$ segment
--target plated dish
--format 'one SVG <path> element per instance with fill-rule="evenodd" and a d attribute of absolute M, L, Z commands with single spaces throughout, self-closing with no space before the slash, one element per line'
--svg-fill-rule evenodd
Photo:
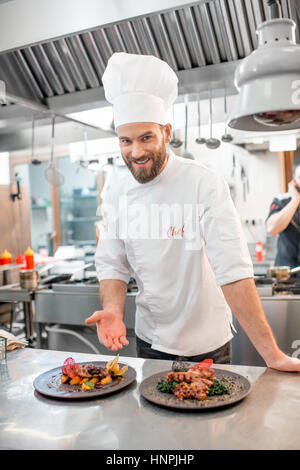
<path fill-rule="evenodd" d="M 190 367 L 184 370 L 177 370 L 167 371 L 155 374 L 141 382 L 140 392 L 144 398 L 153 403 L 170 408 L 187 409 L 206 409 L 223 407 L 238 402 L 247 396 L 251 388 L 250 382 L 244 377 L 239 374 L 224 370 L 211 367 L 213 361 L 206 361 Z"/>
<path fill-rule="evenodd" d="M 67 358 L 64 362 L 62 366 L 50 370 L 42 374 L 35 379 L 33 384 L 36 391 L 49 397 L 75 399 L 89 398 L 97 396 L 103 396 L 120 390 L 132 383 L 136 378 L 136 371 L 130 366 L 123 364 L 119 364 L 119 355 L 114 360 L 107 362 L 94 362 L 76 363 L 73 358 Z"/>

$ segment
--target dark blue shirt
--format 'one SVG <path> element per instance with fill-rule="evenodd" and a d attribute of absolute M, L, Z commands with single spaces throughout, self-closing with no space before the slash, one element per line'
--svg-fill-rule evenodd
<path fill-rule="evenodd" d="M 292 268 L 300 265 L 300 207 L 299 205 L 291 221 L 286 228 L 279 234 L 277 246 L 277 253 L 275 261 L 275 266 L 288 266 Z M 271 205 L 267 220 L 273 214 L 281 211 L 291 200 L 291 197 L 287 192 L 274 198 Z"/>

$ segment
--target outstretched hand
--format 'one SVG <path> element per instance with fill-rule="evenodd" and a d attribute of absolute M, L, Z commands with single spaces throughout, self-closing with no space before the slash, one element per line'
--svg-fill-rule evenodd
<path fill-rule="evenodd" d="M 113 351 L 120 349 L 124 346 L 128 346 L 129 342 L 126 337 L 126 328 L 124 323 L 120 317 L 114 313 L 109 312 L 104 310 L 93 312 L 95 313 L 85 320 L 86 325 L 96 324 L 97 328 L 97 332 L 99 340 L 104 346 Z"/>

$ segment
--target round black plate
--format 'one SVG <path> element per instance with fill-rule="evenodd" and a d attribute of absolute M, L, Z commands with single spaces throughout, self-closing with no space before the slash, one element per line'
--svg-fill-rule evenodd
<path fill-rule="evenodd" d="M 33 383 L 34 388 L 40 393 L 49 397 L 68 399 L 81 399 L 97 397 L 101 397 L 122 389 L 136 380 L 136 371 L 129 365 L 128 369 L 121 378 L 114 378 L 109 384 L 103 385 L 102 388 L 89 391 L 82 390 L 80 385 L 61 384 L 62 367 L 61 366 L 43 373 L 36 378 Z M 78 363 L 79 365 L 90 364 L 94 364 L 98 366 L 105 367 L 107 362 L 101 362 L 97 361 L 95 362 L 90 362 Z M 125 364 L 119 363 L 121 369 Z"/>
<path fill-rule="evenodd" d="M 205 410 L 218 408 L 230 405 L 239 401 L 246 397 L 249 393 L 251 388 L 250 382 L 244 377 L 234 372 L 213 368 L 215 372 L 215 378 L 223 382 L 228 388 L 231 393 L 218 396 L 207 397 L 205 400 L 201 401 L 191 399 L 187 399 L 180 401 L 175 395 L 167 393 L 163 393 L 157 390 L 157 385 L 160 380 L 165 380 L 166 376 L 171 371 L 167 371 L 155 374 L 143 380 L 139 389 L 142 396 L 149 401 L 155 404 L 169 408 L 180 409 Z"/>

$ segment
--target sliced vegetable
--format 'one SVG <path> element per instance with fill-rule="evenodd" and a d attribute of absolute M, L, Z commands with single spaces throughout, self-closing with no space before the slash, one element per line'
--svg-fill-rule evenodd
<path fill-rule="evenodd" d="M 110 383 L 112 380 L 112 378 L 109 374 L 108 376 L 104 378 L 100 381 L 102 385 Z"/>
<path fill-rule="evenodd" d="M 99 381 L 99 377 L 95 377 L 89 380 L 89 382 L 91 382 L 95 384 Z"/>
<path fill-rule="evenodd" d="M 70 384 L 73 385 L 81 384 L 82 382 L 82 378 L 78 376 L 76 376 L 70 380 Z"/>
<path fill-rule="evenodd" d="M 63 384 L 67 382 L 69 380 L 69 376 L 68 375 L 64 375 L 64 373 L 61 377 L 61 383 L 63 383 Z"/>
<path fill-rule="evenodd" d="M 89 381 L 85 381 L 87 382 L 82 383 L 82 388 L 85 390 L 93 390 L 95 386 L 95 383 Z"/>
<path fill-rule="evenodd" d="M 209 368 L 212 366 L 213 362 L 213 360 L 211 359 L 205 359 L 205 360 L 198 363 L 194 365 L 191 369 L 193 370 Z"/>

